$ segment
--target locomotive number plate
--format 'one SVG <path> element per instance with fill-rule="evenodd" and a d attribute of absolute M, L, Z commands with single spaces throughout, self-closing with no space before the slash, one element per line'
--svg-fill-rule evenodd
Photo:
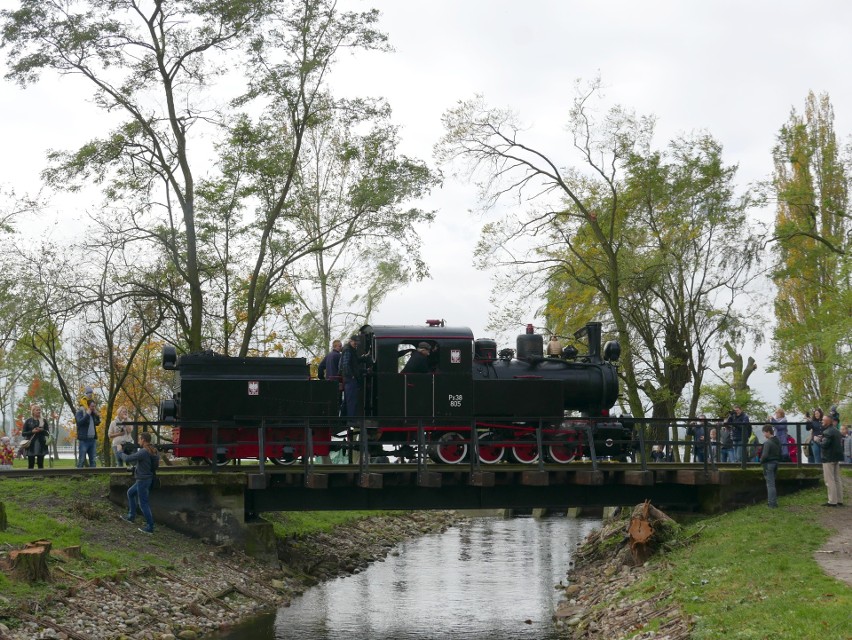
<path fill-rule="evenodd" d="M 259 396 L 259 381 L 248 381 L 248 396 Z"/>
<path fill-rule="evenodd" d="M 450 394 L 449 397 L 449 403 L 451 407 L 462 407 L 463 396 L 460 394 L 456 395 Z"/>
<path fill-rule="evenodd" d="M 461 349 L 451 349 L 451 364 L 461 364 Z"/>

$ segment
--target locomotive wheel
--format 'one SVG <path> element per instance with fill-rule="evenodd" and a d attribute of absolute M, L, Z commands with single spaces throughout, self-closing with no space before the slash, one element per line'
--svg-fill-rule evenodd
<path fill-rule="evenodd" d="M 492 432 L 486 432 L 479 437 L 479 460 L 484 464 L 495 464 L 503 460 L 506 451 L 505 446 L 491 444 L 491 442 L 499 440 L 498 435 Z"/>
<path fill-rule="evenodd" d="M 525 436 L 518 441 L 511 449 L 512 455 L 517 462 L 524 464 L 532 464 L 538 462 L 539 458 L 539 452 L 534 438 L 530 436 Z"/>
<path fill-rule="evenodd" d="M 449 464 L 457 464 L 463 461 L 467 455 L 468 447 L 461 435 L 455 432 L 448 432 L 440 436 L 436 442 L 430 446 L 430 456 L 434 461 Z"/>
<path fill-rule="evenodd" d="M 231 461 L 226 455 L 221 453 L 216 455 L 215 463 L 217 467 L 225 466 Z M 204 457 L 203 459 L 204 465 L 211 466 L 213 461 L 209 458 Z"/>
<path fill-rule="evenodd" d="M 578 440 L 577 433 L 570 433 L 558 438 L 559 442 L 547 446 L 548 459 L 553 462 L 561 464 L 565 464 L 582 457 L 582 445 Z"/>

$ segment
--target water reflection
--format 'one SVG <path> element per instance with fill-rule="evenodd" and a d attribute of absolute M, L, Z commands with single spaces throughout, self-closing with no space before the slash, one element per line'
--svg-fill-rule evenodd
<path fill-rule="evenodd" d="M 482 638 L 501 640 L 520 638 L 547 639 L 551 633 L 553 613 L 560 594 L 553 586 L 564 579 L 574 548 L 600 521 L 556 517 L 544 519 L 522 518 L 506 519 L 478 518 L 439 535 L 432 535 L 401 544 L 399 556 L 391 557 L 354 576 L 337 579 L 310 590 L 272 618 L 258 620 L 249 627 L 235 630 L 221 640 L 234 640 L 251 638 L 349 640 L 354 638 L 422 640 L 435 637 L 459 639 Z"/>

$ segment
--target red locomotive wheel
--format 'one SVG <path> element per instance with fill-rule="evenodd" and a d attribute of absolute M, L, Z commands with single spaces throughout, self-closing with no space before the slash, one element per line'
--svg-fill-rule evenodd
<path fill-rule="evenodd" d="M 516 461 L 523 464 L 530 464 L 538 462 L 539 456 L 539 452 L 534 437 L 526 436 L 512 447 L 512 454 Z"/>
<path fill-rule="evenodd" d="M 572 432 L 558 437 L 559 442 L 554 444 L 548 445 L 547 449 L 548 457 L 553 463 L 565 464 L 582 457 L 582 445 L 579 441 L 577 434 Z"/>
<path fill-rule="evenodd" d="M 497 434 L 490 432 L 482 434 L 479 438 L 479 459 L 484 464 L 495 464 L 503 460 L 506 450 L 504 445 L 490 444 L 500 439 Z"/>
<path fill-rule="evenodd" d="M 437 442 L 430 447 L 430 453 L 433 460 L 447 464 L 457 464 L 463 461 L 467 455 L 468 447 L 463 438 L 459 433 L 453 432 L 449 432 L 440 436 Z"/>

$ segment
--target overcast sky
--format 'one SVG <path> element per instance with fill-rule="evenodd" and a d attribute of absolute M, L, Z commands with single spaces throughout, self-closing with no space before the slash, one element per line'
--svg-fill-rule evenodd
<path fill-rule="evenodd" d="M 801 110 L 808 91 L 829 92 L 835 109 L 837 130 L 845 140 L 851 130 L 852 2 L 761 1 L 665 2 L 647 1 L 603 2 L 488 0 L 344 0 L 341 8 L 378 8 L 395 52 L 346 58 L 336 67 L 334 85 L 344 94 L 386 96 L 402 129 L 403 152 L 431 161 L 432 147 L 441 135 L 440 115 L 457 101 L 482 93 L 491 105 L 516 109 L 537 143 L 563 165 L 577 164 L 563 131 L 577 79 L 603 78 L 608 105 L 621 104 L 658 118 L 656 142 L 659 146 L 678 133 L 706 130 L 723 142 L 726 162 L 739 164 L 740 185 L 768 177 L 772 169 L 770 153 L 778 130 L 793 108 Z M 445 318 L 451 324 L 470 326 L 481 337 L 489 312 L 489 276 L 472 268 L 472 251 L 482 219 L 468 212 L 477 207 L 474 187 L 448 179 L 422 206 L 438 211 L 437 223 L 423 233 L 423 248 L 433 278 L 390 296 L 373 322 L 419 324 L 429 317 Z M 0 184 L 34 190 L 47 148 L 68 148 L 98 134 L 97 111 L 85 102 L 88 88 L 79 81 L 65 79 L 22 90 L 5 80 L 0 86 L 0 130 L 5 151 L 0 158 Z M 767 401 L 777 402 L 775 380 L 763 370 L 768 352 L 764 347 L 761 367 L 752 379 Z M 79 204 L 62 215 L 80 218 Z M 0 0 L 2 9 L 18 5 L 10 0 Z"/>

